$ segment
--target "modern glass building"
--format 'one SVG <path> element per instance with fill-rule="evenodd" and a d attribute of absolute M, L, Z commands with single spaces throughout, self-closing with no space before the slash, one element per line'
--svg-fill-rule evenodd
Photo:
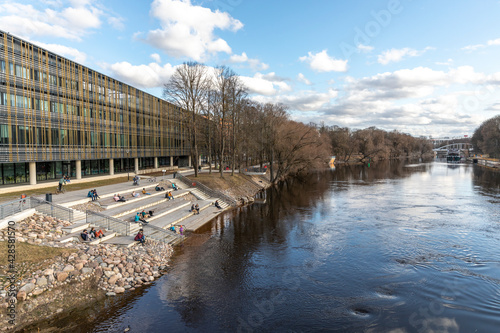
<path fill-rule="evenodd" d="M 0 185 L 23 183 L 35 184 L 39 181 L 60 178 L 63 174 L 78 178 L 91 175 L 159 168 L 176 165 L 185 166 L 190 164 L 187 127 L 182 122 L 182 110 L 163 100 L 4 32 L 0 30 Z"/>

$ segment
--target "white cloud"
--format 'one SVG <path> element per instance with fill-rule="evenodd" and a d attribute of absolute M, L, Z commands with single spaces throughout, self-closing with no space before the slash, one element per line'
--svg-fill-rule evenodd
<path fill-rule="evenodd" d="M 244 51 L 241 55 L 237 55 L 237 54 L 230 56 L 229 62 L 234 63 L 248 63 L 251 68 L 256 71 L 267 70 L 270 66 L 266 64 L 257 59 L 250 59 Z"/>
<path fill-rule="evenodd" d="M 358 43 L 357 48 L 360 52 L 368 53 L 371 52 L 374 48 L 374 47 L 366 45 L 360 44 L 359 45 Z"/>
<path fill-rule="evenodd" d="M 120 63 L 108 64 L 103 64 L 103 67 L 109 71 L 111 76 L 133 86 L 141 88 L 152 88 L 161 87 L 170 79 L 176 68 L 170 64 L 166 64 L 162 66 L 157 63 L 151 63 L 147 65 L 133 65 L 127 62 L 118 62 Z"/>
<path fill-rule="evenodd" d="M 113 17 L 113 16 L 108 18 L 108 24 L 110 25 L 117 30 L 124 30 L 125 28 L 124 19 L 120 17 Z"/>
<path fill-rule="evenodd" d="M 308 52 L 308 56 L 304 56 L 299 58 L 302 62 L 308 62 L 311 68 L 312 69 L 318 72 L 329 72 L 333 71 L 338 72 L 343 72 L 347 71 L 347 66 L 348 60 L 339 60 L 329 56 L 328 57 L 327 50 L 324 50 L 320 52 L 312 55 L 312 52 Z"/>
<path fill-rule="evenodd" d="M 330 105 L 331 101 L 338 96 L 338 92 L 336 90 L 330 89 L 325 93 L 308 90 L 300 91 L 295 93 L 276 96 L 255 96 L 251 99 L 263 103 L 282 103 L 288 106 L 291 110 L 308 111 L 319 111 L 326 105 Z"/>
<path fill-rule="evenodd" d="M 300 82 L 302 82 L 306 84 L 307 85 L 311 85 L 312 83 L 301 73 L 299 73 L 297 79 Z"/>
<path fill-rule="evenodd" d="M 0 29 L 4 30 L 21 37 L 28 38 L 35 36 L 50 36 L 63 38 L 80 41 L 84 35 L 85 35 L 101 26 L 101 19 L 105 14 L 101 9 L 95 6 L 89 1 L 71 1 L 70 6 L 62 8 L 60 2 L 45 2 L 46 7 L 39 9 L 35 6 L 41 6 L 39 2 L 34 2 L 35 5 L 9 2 L 0 4 Z"/>
<path fill-rule="evenodd" d="M 260 73 L 256 73 L 253 77 L 239 76 L 245 86 L 249 89 L 250 93 L 260 94 L 268 96 L 275 95 L 280 92 L 286 92 L 291 90 L 291 87 L 287 83 L 282 80 L 278 79 L 273 79 L 275 73 L 269 73 L 272 74 L 267 76 Z"/>
<path fill-rule="evenodd" d="M 446 66 L 451 66 L 453 63 L 454 62 L 453 59 L 449 58 L 446 62 L 437 62 L 434 64 Z"/>
<path fill-rule="evenodd" d="M 500 38 L 492 40 L 488 40 L 485 44 L 481 44 L 469 45 L 462 48 L 462 50 L 469 51 L 474 51 L 478 49 L 485 48 L 489 46 L 493 46 L 500 45 Z"/>
<path fill-rule="evenodd" d="M 157 63 L 161 63 L 161 58 L 159 54 L 155 53 L 154 53 L 149 56 Z"/>
<path fill-rule="evenodd" d="M 500 38 L 493 40 L 489 40 L 487 43 L 488 46 L 500 45 Z"/>
<path fill-rule="evenodd" d="M 34 41 L 29 41 L 36 45 L 41 47 L 72 60 L 83 65 L 88 57 L 85 53 L 73 48 L 62 45 L 56 44 L 48 44 L 40 42 Z"/>
<path fill-rule="evenodd" d="M 161 28 L 154 30 L 148 32 L 145 40 L 150 44 L 165 51 L 166 53 L 175 57 L 187 57 L 198 61 L 204 59 L 209 54 L 214 54 L 220 52 L 231 54 L 231 49 L 226 41 L 214 35 L 214 29 L 237 31 L 244 26 L 239 20 L 233 18 L 227 13 L 218 11 L 214 11 L 200 6 L 192 5 L 190 0 L 154 0 L 151 6 L 151 15 L 160 21 Z"/>
<path fill-rule="evenodd" d="M 415 57 L 420 56 L 427 51 L 431 49 L 431 47 L 427 47 L 421 51 L 409 48 L 397 49 L 392 49 L 382 52 L 382 54 L 378 55 L 378 62 L 381 64 L 386 65 L 391 62 L 397 62 L 401 61 L 404 57 Z"/>

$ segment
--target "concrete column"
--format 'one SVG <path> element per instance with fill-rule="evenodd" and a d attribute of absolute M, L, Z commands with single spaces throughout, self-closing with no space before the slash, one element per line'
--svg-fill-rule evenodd
<path fill-rule="evenodd" d="M 170 167 L 173 167 L 173 156 L 170 156 Z"/>
<path fill-rule="evenodd" d="M 188 157 L 188 166 L 191 167 L 192 167 L 192 159 L 190 154 Z"/>
<path fill-rule="evenodd" d="M 134 172 L 137 174 L 139 170 L 139 160 L 138 158 L 134 158 Z"/>
<path fill-rule="evenodd" d="M 158 167 L 158 157 L 154 157 L 154 168 L 157 169 Z"/>
<path fill-rule="evenodd" d="M 114 159 L 109 159 L 109 171 L 110 175 L 114 175 Z"/>
<path fill-rule="evenodd" d="M 29 175 L 30 185 L 36 185 L 37 182 L 36 177 L 36 162 L 29 162 Z"/>
<path fill-rule="evenodd" d="M 81 160 L 76 160 L 76 179 L 82 179 L 81 162 Z"/>

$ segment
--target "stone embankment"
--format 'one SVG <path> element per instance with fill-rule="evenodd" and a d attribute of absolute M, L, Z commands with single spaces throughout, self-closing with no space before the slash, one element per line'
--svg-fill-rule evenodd
<path fill-rule="evenodd" d="M 40 263 L 34 263 L 26 265 L 19 265 L 18 270 L 20 280 L 17 283 L 17 319 L 18 323 L 32 311 L 37 308 L 49 305 L 53 300 L 54 295 L 53 291 L 69 285 L 79 284 L 85 281 L 90 282 L 90 287 L 101 291 L 108 296 L 113 296 L 149 283 L 161 276 L 161 272 L 167 267 L 173 248 L 169 245 L 148 241 L 145 246 L 137 246 L 130 248 L 118 248 L 113 245 L 92 245 L 81 243 L 70 243 L 64 244 L 56 241 L 64 234 L 61 229 L 71 223 L 41 215 L 34 215 L 16 224 L 16 241 L 61 248 L 72 249 L 64 254 Z M 6 314 L 6 310 L 9 300 L 5 288 L 9 282 L 4 278 L 1 282 L 3 287 L 0 293 L 0 320 L 4 322 L 0 327 L 4 329 L 8 329 Z M 0 241 L 5 241 L 7 231 L 3 229 L 0 233 Z M 0 271 L 7 271 L 7 267 L 0 267 Z M 55 308 L 54 314 L 60 312 Z"/>
<path fill-rule="evenodd" d="M 138 245 L 128 248 L 106 244 L 92 245 L 78 242 L 62 243 L 57 240 L 65 236 L 62 229 L 72 223 L 43 215 L 36 214 L 16 224 L 16 243 L 26 243 L 41 246 L 63 249 L 62 253 L 37 262 L 25 262 L 17 264 L 17 297 L 7 298 L 7 291 L 10 282 L 6 279 L 7 266 L 0 267 L 0 283 L 2 287 L 0 294 L 0 331 L 13 329 L 7 323 L 7 309 L 9 302 L 16 302 L 16 330 L 23 325 L 42 321 L 75 307 L 80 307 L 107 296 L 114 296 L 150 283 L 160 276 L 167 266 L 174 249 L 169 245 L 149 241 L 143 246 Z M 259 177 L 249 177 L 246 182 L 220 191 L 242 204 L 252 203 L 254 194 L 270 186 L 269 180 Z M 102 211 L 98 204 L 89 202 L 73 208 L 84 210 Z M 7 229 L 0 230 L 0 242 L 4 244 L 7 240 Z"/>

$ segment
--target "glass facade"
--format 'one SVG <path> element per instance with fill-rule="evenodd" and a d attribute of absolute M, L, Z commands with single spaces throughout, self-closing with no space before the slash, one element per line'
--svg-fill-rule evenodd
<path fill-rule="evenodd" d="M 56 179 L 64 174 L 76 175 L 75 161 L 82 161 L 82 175 L 109 174 L 109 160 L 113 159 L 115 172 L 134 168 L 134 158 L 138 158 L 140 169 L 154 167 L 154 158 L 158 156 L 158 165 L 170 165 L 170 156 L 186 158 L 189 153 L 188 135 L 181 109 L 165 101 L 20 39 L 0 31 L 0 155 L 1 175 L 0 184 L 10 184 L 29 181 L 29 162 L 36 162 L 36 180 Z"/>

